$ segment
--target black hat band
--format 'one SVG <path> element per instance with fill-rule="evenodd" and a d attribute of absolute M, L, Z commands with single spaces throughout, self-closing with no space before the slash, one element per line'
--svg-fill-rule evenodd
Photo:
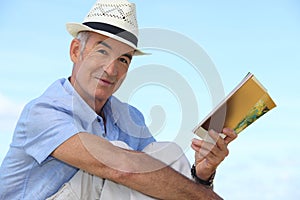
<path fill-rule="evenodd" d="M 93 29 L 99 30 L 101 31 L 105 31 L 112 34 L 116 35 L 132 43 L 137 47 L 138 40 L 136 36 L 133 34 L 123 29 L 109 24 L 98 22 L 85 22 L 83 24 Z"/>

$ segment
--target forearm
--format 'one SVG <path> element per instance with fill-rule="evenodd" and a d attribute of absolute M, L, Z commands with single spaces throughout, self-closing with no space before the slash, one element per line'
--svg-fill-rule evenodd
<path fill-rule="evenodd" d="M 148 195 L 153 196 L 160 199 L 218 199 L 219 197 L 211 190 L 202 185 L 195 184 L 195 183 L 176 171 L 171 168 L 160 161 L 155 159 L 147 154 L 138 152 L 130 151 L 126 151 L 125 154 L 123 153 L 128 160 L 128 162 L 123 162 L 131 164 L 127 168 L 129 173 L 123 173 L 121 177 L 120 176 L 116 182 L 124 185 Z"/>
<path fill-rule="evenodd" d="M 188 200 L 198 199 L 196 200 L 203 199 L 207 200 L 210 199 L 222 199 L 218 195 L 211 190 L 202 185 L 197 184 L 177 172 L 169 167 L 165 167 L 158 170 L 152 172 L 135 174 L 129 174 L 121 180 L 119 180 L 120 183 L 148 195 L 161 199 L 190 199 Z"/>
<path fill-rule="evenodd" d="M 218 199 L 217 194 L 201 185 L 198 185 L 159 161 L 144 153 L 133 151 L 128 151 L 114 146 L 109 142 L 97 136 L 86 133 L 80 133 L 68 140 L 56 150 L 53 152 L 53 156 L 65 162 L 102 178 L 111 180 L 148 195 L 161 199 Z"/>

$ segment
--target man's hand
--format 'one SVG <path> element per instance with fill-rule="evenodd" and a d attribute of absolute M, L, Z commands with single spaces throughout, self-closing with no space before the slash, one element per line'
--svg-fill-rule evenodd
<path fill-rule="evenodd" d="M 203 180 L 208 180 L 212 174 L 216 171 L 216 169 L 221 162 L 228 156 L 229 152 L 228 147 L 227 147 L 230 142 L 234 140 L 237 136 L 237 135 L 233 130 L 228 128 L 224 128 L 223 131 L 224 136 L 225 134 L 224 140 L 218 133 L 213 130 L 210 130 L 209 133 L 210 137 L 216 142 L 214 144 L 210 142 L 205 142 L 207 141 L 197 139 L 193 139 L 191 147 L 195 150 L 195 164 L 196 168 L 197 176 L 198 177 Z"/>

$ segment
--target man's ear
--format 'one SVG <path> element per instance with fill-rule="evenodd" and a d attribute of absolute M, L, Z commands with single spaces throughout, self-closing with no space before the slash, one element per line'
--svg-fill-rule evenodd
<path fill-rule="evenodd" d="M 72 40 L 70 47 L 70 57 L 73 63 L 77 63 L 80 58 L 80 42 L 79 40 L 75 38 L 75 39 Z"/>

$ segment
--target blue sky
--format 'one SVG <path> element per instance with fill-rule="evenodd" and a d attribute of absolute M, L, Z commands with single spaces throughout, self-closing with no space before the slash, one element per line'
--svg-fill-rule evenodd
<path fill-rule="evenodd" d="M 296 0 L 256 0 L 250 1 L 240 0 L 216 1 L 192 0 L 188 1 L 170 0 L 161 1 L 157 0 L 136 0 L 139 24 L 141 28 L 153 27 L 175 31 L 186 36 L 202 47 L 214 63 L 223 83 L 224 90 L 226 94 L 250 71 L 255 74 L 268 90 L 278 106 L 244 131 L 230 146 L 230 155 L 219 168 L 216 179 L 215 190 L 226 199 L 299 199 L 300 174 L 299 170 L 300 160 L 298 153 L 300 148 L 297 143 L 300 108 L 300 86 L 299 82 L 300 66 L 300 2 Z M 22 1 L 12 0 L 1 2 L 0 11 L 0 35 L 1 41 L 0 56 L 0 163 L 8 149 L 15 123 L 24 104 L 42 93 L 56 79 L 69 76 L 72 66 L 68 56 L 68 50 L 71 39 L 65 29 L 65 22 L 81 22 L 95 1 L 88 0 L 83 1 L 75 0 L 62 0 L 42 1 L 32 0 Z M 154 63 L 170 66 L 185 78 L 194 89 L 198 84 L 204 86 L 203 94 L 196 97 L 200 110 L 200 120 L 212 107 L 203 79 L 195 77 L 193 73 L 185 68 L 184 62 L 165 53 L 156 53 L 151 58 L 135 58 L 133 65 L 138 66 L 142 63 Z M 172 94 L 168 94 L 160 100 L 149 102 L 149 98 L 140 95 L 132 98 L 132 103 L 144 112 L 147 121 L 149 108 L 144 104 L 166 104 L 167 121 L 166 127 L 177 128 L 171 120 L 180 121 L 180 108 L 169 108 L 176 105 L 176 100 L 171 102 Z M 160 88 L 156 90 L 149 88 L 148 94 L 143 90 L 140 94 L 155 95 L 155 91 L 161 95 L 165 93 Z M 166 135 L 161 138 L 173 139 L 167 128 Z M 191 151 L 186 152 L 191 159 Z"/>

